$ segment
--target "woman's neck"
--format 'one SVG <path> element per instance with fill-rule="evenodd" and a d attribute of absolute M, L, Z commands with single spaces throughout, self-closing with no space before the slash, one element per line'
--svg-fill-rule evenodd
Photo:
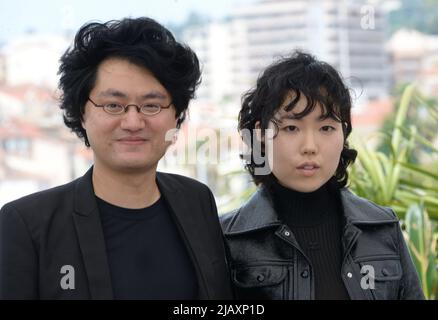
<path fill-rule="evenodd" d="M 280 219 L 289 225 L 298 226 L 311 226 L 320 224 L 327 218 L 339 211 L 338 188 L 334 186 L 331 182 L 327 182 L 318 189 L 312 192 L 301 192 L 285 187 L 277 182 L 271 187 L 271 192 L 275 208 L 278 214 Z"/>

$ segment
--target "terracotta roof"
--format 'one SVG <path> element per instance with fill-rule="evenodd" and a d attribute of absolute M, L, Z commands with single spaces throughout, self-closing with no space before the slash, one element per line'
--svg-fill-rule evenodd
<path fill-rule="evenodd" d="M 21 101 L 26 101 L 30 99 L 34 101 L 42 102 L 47 101 L 51 101 L 55 102 L 58 98 L 59 93 L 53 90 L 46 87 L 34 85 L 35 84 L 25 84 L 21 85 L 14 86 L 4 85 L 0 85 L 0 92 L 11 96 Z"/>
<path fill-rule="evenodd" d="M 41 129 L 36 125 L 21 119 L 15 118 L 10 121 L 0 126 L 0 138 L 23 137 L 29 138 L 33 138 L 40 137 L 42 133 Z"/>
<path fill-rule="evenodd" d="M 388 99 L 382 100 L 378 100 L 369 102 L 369 103 L 361 108 L 361 111 L 352 114 L 352 120 L 353 128 L 364 127 L 374 127 L 382 125 L 385 120 L 389 114 L 393 111 L 394 107 L 392 99 Z"/>

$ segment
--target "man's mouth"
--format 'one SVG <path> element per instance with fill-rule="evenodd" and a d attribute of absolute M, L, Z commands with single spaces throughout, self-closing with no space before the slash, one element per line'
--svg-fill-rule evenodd
<path fill-rule="evenodd" d="M 125 137 L 123 138 L 117 140 L 117 141 L 124 144 L 132 145 L 136 145 L 145 143 L 148 140 L 142 137 Z"/>

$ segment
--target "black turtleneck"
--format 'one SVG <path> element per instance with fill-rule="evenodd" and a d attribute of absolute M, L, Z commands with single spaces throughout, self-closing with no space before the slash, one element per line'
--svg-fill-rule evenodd
<path fill-rule="evenodd" d="M 329 182 L 317 190 L 309 193 L 298 192 L 276 183 L 271 190 L 275 207 L 280 219 L 290 228 L 302 250 L 312 266 L 312 272 L 315 282 L 315 299 L 340 299 L 345 300 L 349 297 L 341 278 L 342 253 L 341 240 L 341 235 L 343 227 L 343 219 L 342 208 L 340 204 L 339 189 Z"/>

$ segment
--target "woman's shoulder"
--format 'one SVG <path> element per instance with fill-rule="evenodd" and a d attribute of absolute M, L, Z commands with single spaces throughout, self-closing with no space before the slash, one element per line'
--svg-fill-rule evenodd
<path fill-rule="evenodd" d="M 340 191 L 341 200 L 343 207 L 345 216 L 353 222 L 377 222 L 375 223 L 383 222 L 398 222 L 397 216 L 391 207 L 380 205 L 370 200 L 360 196 L 356 194 L 348 188 L 342 188 Z"/>

